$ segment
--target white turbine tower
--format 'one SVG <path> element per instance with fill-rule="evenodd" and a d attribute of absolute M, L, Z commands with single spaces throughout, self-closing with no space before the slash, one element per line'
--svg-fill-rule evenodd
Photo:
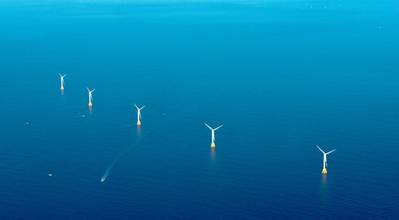
<path fill-rule="evenodd" d="M 64 78 L 68 75 L 64 74 L 65 75 L 59 74 L 60 80 L 60 90 L 64 90 Z"/>
<path fill-rule="evenodd" d="M 211 131 L 211 148 L 215 148 L 216 147 L 215 142 L 215 131 L 221 128 L 223 125 L 221 125 L 215 128 L 213 128 L 206 123 L 204 123 L 206 127 L 208 127 Z"/>
<path fill-rule="evenodd" d="M 88 106 L 91 107 L 92 107 L 92 95 L 95 90 L 96 89 L 91 90 L 88 88 L 87 87 L 88 95 Z"/>
<path fill-rule="evenodd" d="M 147 106 L 138 107 L 135 103 L 135 106 L 137 110 L 137 126 L 141 126 L 141 110 L 145 108 Z"/>
<path fill-rule="evenodd" d="M 327 174 L 327 155 L 332 153 L 337 150 L 335 149 L 330 151 L 326 153 L 326 152 L 321 149 L 317 144 L 316 146 L 323 154 L 323 165 L 322 174 L 325 175 Z"/>

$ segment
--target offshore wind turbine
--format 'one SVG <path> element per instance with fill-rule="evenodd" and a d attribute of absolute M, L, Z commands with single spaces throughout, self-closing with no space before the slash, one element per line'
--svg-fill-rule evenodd
<path fill-rule="evenodd" d="M 215 148 L 216 147 L 215 142 L 215 131 L 221 128 L 224 125 L 221 125 L 215 128 L 213 128 L 206 123 L 204 123 L 206 127 L 208 127 L 211 131 L 211 143 L 210 147 L 213 148 Z"/>
<path fill-rule="evenodd" d="M 88 88 L 87 87 L 88 95 L 88 106 L 91 107 L 92 107 L 92 95 L 95 90 L 96 89 L 91 90 Z"/>
<path fill-rule="evenodd" d="M 68 74 L 61 75 L 63 74 L 59 73 L 60 81 L 60 90 L 64 90 L 64 79 L 67 75 Z"/>
<path fill-rule="evenodd" d="M 316 146 L 323 154 L 323 163 L 322 174 L 325 175 L 327 174 L 327 155 L 328 155 L 336 151 L 336 149 L 332 150 L 328 152 L 326 152 L 323 150 L 317 145 Z"/>
<path fill-rule="evenodd" d="M 145 108 L 147 106 L 138 107 L 135 103 L 135 106 L 137 110 L 137 126 L 141 126 L 141 110 Z"/>

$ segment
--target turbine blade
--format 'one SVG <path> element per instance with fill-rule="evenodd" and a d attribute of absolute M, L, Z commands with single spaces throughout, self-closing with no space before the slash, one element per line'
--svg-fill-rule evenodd
<path fill-rule="evenodd" d="M 317 144 L 316 146 L 324 155 L 325 153 Z"/>
<path fill-rule="evenodd" d="M 135 103 L 134 105 L 137 110 L 141 110 L 139 108 Z"/>
<path fill-rule="evenodd" d="M 332 150 L 326 153 L 327 155 L 336 151 L 336 149 Z"/>
<path fill-rule="evenodd" d="M 145 108 L 147 106 L 143 106 L 139 109 L 141 110 Z"/>
<path fill-rule="evenodd" d="M 221 128 L 222 127 L 224 126 L 222 125 L 221 125 L 214 129 L 215 131 Z"/>
<path fill-rule="evenodd" d="M 212 126 L 211 128 L 207 123 L 204 123 L 206 127 L 207 127 L 211 130 L 213 130 Z"/>

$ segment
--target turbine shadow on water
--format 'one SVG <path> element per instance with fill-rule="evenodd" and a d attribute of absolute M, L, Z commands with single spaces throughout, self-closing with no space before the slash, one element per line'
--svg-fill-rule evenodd
<path fill-rule="evenodd" d="M 214 161 L 215 159 L 215 153 L 216 153 L 214 148 L 211 148 L 210 151 L 210 157 L 211 161 Z"/>
<path fill-rule="evenodd" d="M 328 183 L 327 175 L 321 175 L 321 182 L 324 188 L 325 187 L 326 187 Z"/>

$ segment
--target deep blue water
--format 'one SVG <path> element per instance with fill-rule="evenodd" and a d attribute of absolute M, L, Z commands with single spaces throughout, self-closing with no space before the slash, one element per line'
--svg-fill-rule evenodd
<path fill-rule="evenodd" d="M 296 0 L 274 1 L 225 1 L 216 3 L 211 1 L 150 1 L 47 1 L 0 1 L 0 219 L 394 219 L 398 217 L 399 191 L 399 98 L 399 1 L 315 1 Z M 328 177 L 321 176 L 322 154 L 315 148 L 316 143 L 328 150 L 337 149 L 329 158 Z M 216 151 L 210 150 L 210 131 L 203 125 L 204 121 L 214 125 L 225 124 L 216 134 Z M 148 106 L 143 110 L 142 129 L 137 131 L 134 103 Z M 87 109 L 87 87 L 96 88 L 92 112 Z M 59 91 L 58 72 L 67 73 L 64 95 Z M 99 181 L 106 169 L 117 160 L 104 183 Z"/>

